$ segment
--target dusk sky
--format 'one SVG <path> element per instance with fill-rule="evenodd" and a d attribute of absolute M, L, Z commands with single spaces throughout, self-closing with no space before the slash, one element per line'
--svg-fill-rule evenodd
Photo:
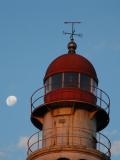
<path fill-rule="evenodd" d="M 23 160 L 27 157 L 26 141 L 37 129 L 32 124 L 30 120 L 30 97 L 35 90 L 43 86 L 43 78 L 46 70 L 51 61 L 62 54 L 67 53 L 67 44 L 69 41 L 69 36 L 63 35 L 63 30 L 70 32 L 72 27 L 64 24 L 64 21 L 82 21 L 82 24 L 76 26 L 76 32 L 83 34 L 83 38 L 75 37 L 75 40 L 78 46 L 77 52 L 90 60 L 96 69 L 99 81 L 99 88 L 100 88 L 107 92 L 110 97 L 111 101 L 110 123 L 105 130 L 101 131 L 111 140 L 112 146 L 112 160 L 120 160 L 120 108 L 119 104 L 120 96 L 120 0 L 58 0 L 51 0 L 53 1 L 45 0 L 0 0 L 0 160 Z M 17 103 L 13 106 L 6 106 L 6 98 L 11 95 L 17 96 Z"/>

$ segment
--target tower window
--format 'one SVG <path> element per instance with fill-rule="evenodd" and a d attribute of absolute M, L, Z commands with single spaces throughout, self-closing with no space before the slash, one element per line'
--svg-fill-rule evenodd
<path fill-rule="evenodd" d="M 78 87 L 78 73 L 70 72 L 66 72 L 68 73 L 64 73 L 64 87 Z"/>
<path fill-rule="evenodd" d="M 84 90 L 90 91 L 90 77 L 86 75 L 82 74 L 80 76 L 80 88 Z"/>
<path fill-rule="evenodd" d="M 59 88 L 63 87 L 62 86 L 62 73 L 57 74 L 52 76 L 52 80 L 51 84 L 52 90 Z"/>
<path fill-rule="evenodd" d="M 92 94 L 97 95 L 97 85 L 96 81 L 92 78 L 91 79 L 91 93 L 94 93 Z"/>
<path fill-rule="evenodd" d="M 45 85 L 46 93 L 50 92 L 51 90 L 51 77 L 50 77 L 46 80 Z"/>

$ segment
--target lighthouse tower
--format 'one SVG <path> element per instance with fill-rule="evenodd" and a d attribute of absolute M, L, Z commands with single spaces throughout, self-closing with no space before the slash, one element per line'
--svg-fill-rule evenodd
<path fill-rule="evenodd" d="M 100 132 L 107 126 L 109 122 L 110 100 L 108 95 L 102 90 L 98 88 L 98 78 L 95 70 L 92 64 L 84 57 L 76 53 L 77 45 L 72 36 L 72 38 L 68 44 L 68 53 L 62 55 L 56 58 L 48 67 L 44 77 L 44 86 L 35 91 L 31 97 L 31 120 L 33 124 L 38 130 L 38 132 L 33 134 L 28 141 L 28 153 L 27 160 L 110 160 L 110 149 L 111 145 L 109 139 L 104 135 Z"/>

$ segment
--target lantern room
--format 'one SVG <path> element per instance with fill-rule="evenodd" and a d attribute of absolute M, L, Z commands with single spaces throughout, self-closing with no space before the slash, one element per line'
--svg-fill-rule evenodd
<path fill-rule="evenodd" d="M 72 42 L 68 44 L 68 54 L 66 54 L 62 55 L 54 60 L 49 66 L 47 70 L 44 78 L 45 92 L 46 92 L 45 101 L 46 103 L 50 103 L 54 101 L 73 100 L 79 101 L 83 101 L 87 103 L 95 104 L 96 102 L 96 97 L 95 99 L 96 92 L 96 88 L 98 84 L 98 80 L 96 72 L 93 66 L 87 59 L 80 55 L 76 54 L 74 48 L 75 42 Z M 71 44 L 71 48 L 70 46 Z M 72 49 L 72 53 L 71 51 Z"/>

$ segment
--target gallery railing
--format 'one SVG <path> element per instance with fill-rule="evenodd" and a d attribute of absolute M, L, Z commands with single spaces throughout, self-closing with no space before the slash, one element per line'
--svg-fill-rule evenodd
<path fill-rule="evenodd" d="M 72 132 L 68 134 L 69 133 L 59 133 L 51 135 L 45 138 L 43 138 L 42 131 L 37 132 L 35 133 L 29 138 L 28 143 L 28 155 L 29 155 L 35 151 L 39 150 L 37 149 L 42 149 L 47 147 L 52 148 L 54 146 L 66 146 L 68 147 L 75 146 L 79 148 L 80 148 L 85 145 L 84 144 L 83 142 L 87 140 L 89 141 L 91 145 L 89 147 L 99 151 L 106 155 L 109 159 L 111 157 L 111 153 L 110 151 L 111 147 L 111 143 L 109 139 L 104 135 L 101 133 L 95 133 L 95 137 L 94 137 L 90 135 L 92 134 L 87 131 L 83 129 L 83 130 L 74 127 L 73 129 L 72 127 L 73 132 Z M 55 140 L 57 140 L 57 142 L 55 143 L 52 142 Z M 77 132 L 75 132 L 73 131 L 77 130 Z M 58 129 L 60 129 L 59 127 Z M 79 133 L 78 131 L 79 129 Z M 87 134 L 85 133 L 87 132 Z M 67 142 L 66 140 L 67 138 Z M 86 135 L 88 136 L 85 136 Z"/>
<path fill-rule="evenodd" d="M 96 106 L 104 109 L 107 113 L 109 116 L 110 110 L 110 99 L 106 92 L 94 86 L 90 86 L 90 90 L 89 92 L 95 96 L 96 100 Z M 45 96 L 48 96 L 46 95 L 50 93 L 46 93 L 46 87 L 48 86 L 44 86 L 38 89 L 32 94 L 31 99 L 31 114 L 35 108 L 39 106 L 40 106 L 45 103 L 44 100 Z M 61 94 L 64 94 L 62 92 L 61 92 Z M 62 95 L 61 95 L 62 98 L 63 95 Z M 95 92 L 92 92 L 93 91 Z"/>

